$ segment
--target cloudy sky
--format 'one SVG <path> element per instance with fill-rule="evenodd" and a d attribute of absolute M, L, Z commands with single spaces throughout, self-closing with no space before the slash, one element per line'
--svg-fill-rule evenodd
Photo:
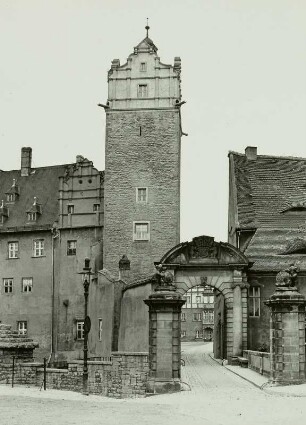
<path fill-rule="evenodd" d="M 247 145 L 257 146 L 259 154 L 306 156 L 306 0 L 29 0 L 0 0 L 0 170 L 18 169 L 20 165 L 20 150 L 22 146 L 31 146 L 33 150 L 33 165 L 40 166 L 74 162 L 76 154 L 81 154 L 92 160 L 97 168 L 104 169 L 104 134 L 105 118 L 103 109 L 97 107 L 97 103 L 107 101 L 107 72 L 113 58 L 120 58 L 122 64 L 145 35 L 146 16 L 150 18 L 150 36 L 158 47 L 162 63 L 173 63 L 174 55 L 182 58 L 182 92 L 187 104 L 182 107 L 184 132 L 189 133 L 182 140 L 181 240 L 188 240 L 197 235 L 206 234 L 225 241 L 227 237 L 228 150 L 243 152 Z"/>

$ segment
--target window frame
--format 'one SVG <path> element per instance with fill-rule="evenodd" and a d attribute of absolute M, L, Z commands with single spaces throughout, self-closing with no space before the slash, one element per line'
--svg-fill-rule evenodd
<path fill-rule="evenodd" d="M 143 186 L 139 187 L 136 187 L 136 203 L 141 204 L 147 204 L 148 202 L 148 188 Z M 145 191 L 145 199 L 139 199 L 142 198 L 138 195 L 140 195 L 140 191 Z"/>
<path fill-rule="evenodd" d="M 181 321 L 184 322 L 186 321 L 186 313 L 185 312 L 181 312 Z"/>
<path fill-rule="evenodd" d="M 8 258 L 11 259 L 15 259 L 19 258 L 19 241 L 9 241 L 8 244 Z M 17 249 L 10 249 L 10 245 L 13 244 L 17 244 Z M 11 256 L 11 254 L 12 252 L 17 254 L 15 256 Z"/>
<path fill-rule="evenodd" d="M 34 239 L 33 242 L 33 257 L 37 258 L 38 257 L 44 257 L 45 255 L 45 240 L 43 239 Z M 38 243 L 38 247 L 37 245 Z"/>
<path fill-rule="evenodd" d="M 76 340 L 80 341 L 84 340 L 84 320 L 77 320 L 76 323 Z"/>
<path fill-rule="evenodd" d="M 24 335 L 24 336 L 28 335 L 28 324 L 26 320 L 20 320 L 22 321 L 17 321 L 17 327 L 18 335 Z M 22 327 L 22 330 L 20 324 L 26 325 Z"/>
<path fill-rule="evenodd" d="M 261 287 L 259 286 L 251 286 L 249 289 L 248 299 L 248 303 L 249 317 L 254 318 L 259 318 L 261 315 Z M 258 292 L 258 295 L 256 295 L 256 292 Z M 258 307 L 258 309 L 255 308 Z"/>
<path fill-rule="evenodd" d="M 99 212 L 101 211 L 101 207 L 100 203 L 94 203 L 93 206 L 93 212 Z"/>
<path fill-rule="evenodd" d="M 147 70 L 147 62 L 140 62 L 140 72 L 146 72 Z"/>
<path fill-rule="evenodd" d="M 67 240 L 67 250 L 66 252 L 67 256 L 76 256 L 77 244 L 77 240 Z M 69 243 L 75 243 L 75 248 L 69 248 Z M 74 253 L 73 251 L 74 249 Z"/>
<path fill-rule="evenodd" d="M 67 204 L 67 214 L 69 215 L 74 214 L 74 204 Z M 72 211 L 69 210 L 71 209 Z"/>
<path fill-rule="evenodd" d="M 200 322 L 202 320 L 201 313 L 202 312 L 194 312 L 193 315 L 193 321 L 198 322 Z"/>
<path fill-rule="evenodd" d="M 14 278 L 3 278 L 3 293 L 9 295 L 7 294 L 12 294 L 13 292 Z"/>
<path fill-rule="evenodd" d="M 141 83 L 143 84 L 138 84 L 137 89 L 137 98 L 148 98 L 148 84 L 145 84 Z"/>
<path fill-rule="evenodd" d="M 33 278 L 31 277 L 22 277 L 21 283 L 22 285 L 22 292 L 24 293 L 28 293 L 33 292 Z M 32 283 L 26 285 L 25 282 L 28 281 Z M 25 288 L 31 288 L 26 290 L 25 289 Z"/>
<path fill-rule="evenodd" d="M 27 212 L 27 221 L 30 222 L 36 222 L 37 220 L 37 212 Z"/>
<path fill-rule="evenodd" d="M 181 330 L 181 332 L 180 337 L 183 338 L 187 336 L 187 334 L 186 330 Z"/>
<path fill-rule="evenodd" d="M 133 224 L 133 241 L 142 242 L 149 242 L 150 240 L 150 221 L 134 221 Z M 143 237 L 139 238 L 137 235 L 137 233 L 136 229 L 138 225 L 147 225 L 147 234 L 146 232 L 147 237 Z"/>

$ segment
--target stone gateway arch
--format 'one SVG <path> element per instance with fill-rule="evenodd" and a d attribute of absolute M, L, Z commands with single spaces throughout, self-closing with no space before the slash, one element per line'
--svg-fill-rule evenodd
<path fill-rule="evenodd" d="M 224 349 L 221 357 L 225 358 L 231 363 L 234 358 L 242 354 L 242 350 L 247 349 L 247 290 L 248 286 L 246 278 L 246 271 L 249 265 L 248 259 L 235 247 L 227 243 L 219 242 L 215 242 L 213 237 L 205 236 L 194 237 L 191 242 L 180 243 L 166 253 L 159 262 L 172 273 L 174 278 L 174 284 L 181 295 L 185 294 L 192 287 L 203 284 L 208 285 L 215 289 L 223 296 L 224 302 L 224 315 L 225 319 L 224 326 Z"/>

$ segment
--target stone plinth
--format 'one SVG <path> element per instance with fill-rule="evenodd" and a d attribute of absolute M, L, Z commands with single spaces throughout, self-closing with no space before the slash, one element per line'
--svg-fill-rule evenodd
<path fill-rule="evenodd" d="M 306 302 L 304 297 L 299 293 L 295 287 L 278 287 L 276 291 L 266 303 L 271 309 L 270 347 L 271 355 L 271 380 L 273 384 L 280 385 L 299 384 L 305 382 L 305 306 Z"/>
<path fill-rule="evenodd" d="M 25 362 L 33 360 L 33 353 L 34 349 L 38 347 L 38 343 L 35 342 L 31 339 L 24 335 L 21 335 L 16 331 L 11 330 L 11 325 L 3 324 L 0 323 L 0 363 L 12 363 L 12 357 L 16 357 L 16 361 L 20 361 Z"/>
<path fill-rule="evenodd" d="M 160 288 L 146 300 L 144 301 L 149 307 L 149 376 L 146 390 L 150 393 L 160 393 L 180 391 L 181 345 L 180 339 L 181 323 L 181 308 L 185 301 L 181 299 L 180 294 L 175 292 L 175 287 L 170 287 L 166 288 Z"/>

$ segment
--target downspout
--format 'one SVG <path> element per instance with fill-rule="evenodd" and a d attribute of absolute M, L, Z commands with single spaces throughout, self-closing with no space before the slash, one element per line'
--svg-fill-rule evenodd
<path fill-rule="evenodd" d="M 54 261 L 55 255 L 54 256 L 55 246 L 54 241 L 58 236 L 59 238 L 59 232 L 56 228 L 52 228 L 51 231 L 51 256 L 52 274 L 52 278 L 51 299 L 51 350 L 50 357 L 48 357 L 53 359 L 55 353 L 54 332 L 55 313 L 54 309 L 55 305 L 55 259 Z"/>

